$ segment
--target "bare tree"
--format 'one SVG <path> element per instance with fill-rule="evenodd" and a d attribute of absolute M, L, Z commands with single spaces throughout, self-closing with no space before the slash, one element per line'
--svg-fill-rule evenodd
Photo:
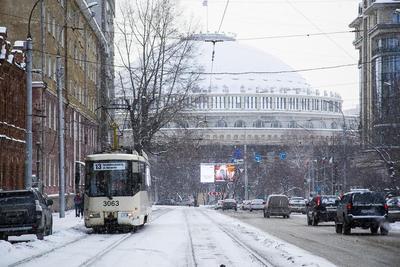
<path fill-rule="evenodd" d="M 177 10 L 172 0 L 137 0 L 127 1 L 121 5 L 121 23 L 117 23 L 116 27 L 122 33 L 122 37 L 116 46 L 124 70 L 119 73 L 119 89 L 124 96 L 127 107 L 134 145 L 137 150 L 150 150 L 155 134 L 164 126 L 175 119 L 178 114 L 191 102 L 189 94 L 195 87 L 198 79 L 198 69 L 193 62 L 195 49 L 193 41 L 184 36 L 189 36 L 191 29 L 190 25 L 179 24 L 178 19 L 182 17 Z"/>

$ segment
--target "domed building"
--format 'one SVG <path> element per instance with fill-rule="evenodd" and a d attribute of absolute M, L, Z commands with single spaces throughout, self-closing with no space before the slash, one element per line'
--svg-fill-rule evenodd
<path fill-rule="evenodd" d="M 198 59 L 200 65 L 204 66 L 203 71 L 206 75 L 201 76 L 201 80 L 197 89 L 191 93 L 189 103 L 194 103 L 184 112 L 191 115 L 194 119 L 184 122 L 169 123 L 168 127 L 161 129 L 165 133 L 171 133 L 183 127 L 201 136 L 206 143 L 233 144 L 287 144 L 293 142 L 330 142 L 334 136 L 343 134 L 343 129 L 345 117 L 341 110 L 343 101 L 337 93 L 313 89 L 300 74 L 278 59 L 266 53 L 236 42 L 233 38 L 220 34 L 198 36 L 200 52 Z M 345 127 L 356 129 L 357 121 L 357 116 L 346 116 Z"/>

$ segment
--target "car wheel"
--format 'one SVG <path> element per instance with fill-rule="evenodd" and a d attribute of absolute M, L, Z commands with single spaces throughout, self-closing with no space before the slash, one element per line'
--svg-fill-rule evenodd
<path fill-rule="evenodd" d="M 337 234 L 342 234 L 343 229 L 343 225 L 341 224 L 335 224 L 335 230 Z"/>
<path fill-rule="evenodd" d="M 374 226 L 376 225 L 370 227 L 371 234 L 372 233 L 373 234 L 377 234 L 379 227 L 380 226 Z"/>
<path fill-rule="evenodd" d="M 250 213 L 251 212 L 254 210 L 250 209 Z"/>
<path fill-rule="evenodd" d="M 266 212 L 266 218 L 270 218 L 270 213 L 268 212 Z"/>
<path fill-rule="evenodd" d="M 266 214 L 267 215 L 265 210 L 263 210 L 263 214 L 264 218 L 266 218 Z"/>
<path fill-rule="evenodd" d="M 346 235 L 350 235 L 351 233 L 351 226 L 347 223 L 345 222 L 347 221 L 344 221 L 343 226 L 343 234 Z"/>
<path fill-rule="evenodd" d="M 383 235 L 388 235 L 388 231 L 389 232 L 387 228 L 383 226 L 380 226 L 380 234 Z"/>
<path fill-rule="evenodd" d="M 290 215 L 288 213 L 287 218 L 290 218 Z"/>

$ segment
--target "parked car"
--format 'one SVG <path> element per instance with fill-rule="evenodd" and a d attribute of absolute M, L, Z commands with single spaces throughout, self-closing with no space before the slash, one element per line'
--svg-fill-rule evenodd
<path fill-rule="evenodd" d="M 49 206 L 53 204 L 52 200 L 45 197 L 38 191 L 34 189 L 29 190 L 0 191 L 0 239 L 8 240 L 8 236 L 27 234 L 36 234 L 37 238 L 41 240 L 47 235 L 51 235 L 53 226 L 52 213 Z"/>
<path fill-rule="evenodd" d="M 266 202 L 265 201 L 264 199 L 254 199 L 250 201 L 250 206 L 249 208 L 250 212 L 254 210 L 263 210 Z"/>
<path fill-rule="evenodd" d="M 237 211 L 237 203 L 235 199 L 224 199 L 222 203 L 222 210 L 235 209 L 233 210 Z"/>
<path fill-rule="evenodd" d="M 388 235 L 388 229 L 386 225 L 388 212 L 388 207 L 382 194 L 375 192 L 369 191 L 367 192 L 350 192 L 345 194 L 338 203 L 337 214 L 335 220 L 335 225 L 336 233 L 340 234 L 342 232 L 347 235 L 351 233 L 351 228 L 360 227 L 364 229 L 370 229 L 371 233 L 376 234 L 379 228 L 382 235 Z"/>
<path fill-rule="evenodd" d="M 400 221 L 400 196 L 396 196 L 394 197 L 389 198 L 386 203 L 388 206 L 388 218 L 390 222 Z"/>
<path fill-rule="evenodd" d="M 307 224 L 310 225 L 317 226 L 321 222 L 326 222 L 335 221 L 337 207 L 337 203 L 338 197 L 334 195 L 317 195 L 310 200 L 306 205 Z"/>
<path fill-rule="evenodd" d="M 249 210 L 250 208 L 251 200 L 243 200 L 242 204 L 241 205 L 241 209 L 244 210 Z"/>
<path fill-rule="evenodd" d="M 263 213 L 265 218 L 269 218 L 271 216 L 283 216 L 283 218 L 289 218 L 290 214 L 289 201 L 287 196 L 283 195 L 269 195 L 267 199 L 266 204 L 265 204 Z"/>
<path fill-rule="evenodd" d="M 306 213 L 306 200 L 302 197 L 291 197 L 289 201 L 289 205 L 291 212 L 300 212 L 304 214 Z"/>
<path fill-rule="evenodd" d="M 215 204 L 214 209 L 216 209 L 217 210 L 222 208 L 223 200 L 218 200 L 216 206 Z"/>

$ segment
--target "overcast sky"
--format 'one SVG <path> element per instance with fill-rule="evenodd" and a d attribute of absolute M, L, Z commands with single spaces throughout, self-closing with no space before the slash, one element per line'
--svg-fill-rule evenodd
<path fill-rule="evenodd" d="M 230 0 L 221 27 L 221 32 L 237 34 L 236 39 L 241 43 L 258 48 L 279 58 L 294 69 L 303 69 L 325 67 L 347 64 L 355 64 L 358 60 L 358 55 L 352 44 L 355 33 L 333 33 L 353 30 L 347 26 L 357 17 L 359 0 Z M 353 107 L 358 104 L 358 95 L 359 91 L 357 66 L 352 66 L 326 70 L 319 70 L 299 73 L 316 89 L 336 91 L 343 97 L 345 108 Z M 208 31 L 213 32 L 218 31 L 227 1 L 223 0 L 208 0 L 208 7 L 203 6 L 203 0 L 179 0 L 188 17 L 193 16 L 203 32 L 207 32 L 207 9 L 208 11 Z M 294 35 L 310 33 L 327 33 L 322 35 L 287 38 L 270 38 L 250 40 L 240 40 L 248 38 Z M 258 69 L 252 69 L 248 71 L 263 71 Z"/>
<path fill-rule="evenodd" d="M 358 54 L 352 44 L 355 34 L 350 32 L 344 33 L 338 33 L 352 30 L 347 26 L 357 17 L 359 0 L 230 0 L 222 24 L 221 22 L 227 0 L 207 0 L 208 5 L 203 7 L 203 0 L 178 0 L 185 16 L 189 19 L 193 19 L 198 25 L 198 29 L 203 32 L 207 32 L 207 23 L 209 32 L 216 32 L 221 25 L 221 32 L 236 34 L 238 42 L 251 46 L 266 52 L 280 59 L 295 70 L 326 67 L 349 64 L 356 64 L 358 60 Z M 318 89 L 338 92 L 344 100 L 344 109 L 357 106 L 359 90 L 357 65 L 344 67 L 304 72 L 299 72 L 313 88 Z M 279 36 L 295 35 L 304 34 L 304 36 L 288 38 L 268 38 Z M 320 35 L 305 36 L 305 34 L 325 33 Z M 247 71 L 264 71 L 259 69 L 250 69 Z M 251 40 L 242 40 L 247 38 L 260 38 Z M 119 8 L 117 0 L 117 14 Z"/>

